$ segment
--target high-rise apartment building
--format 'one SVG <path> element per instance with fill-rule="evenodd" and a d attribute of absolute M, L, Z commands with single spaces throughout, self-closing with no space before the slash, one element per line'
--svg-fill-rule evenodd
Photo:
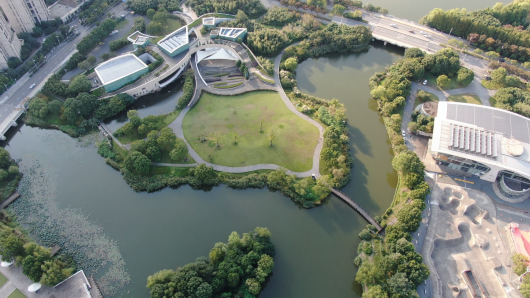
<path fill-rule="evenodd" d="M 14 29 L 16 33 L 27 32 L 31 32 L 36 23 L 39 23 L 43 21 L 48 21 L 51 17 L 48 9 L 44 1 L 45 0 L 0 0 L 0 5 L 8 21 Z"/>
<path fill-rule="evenodd" d="M 11 57 L 16 57 L 20 58 L 20 52 L 23 40 L 19 39 L 13 29 L 1 13 L 0 15 L 0 69 L 4 69 L 8 68 L 7 60 Z"/>

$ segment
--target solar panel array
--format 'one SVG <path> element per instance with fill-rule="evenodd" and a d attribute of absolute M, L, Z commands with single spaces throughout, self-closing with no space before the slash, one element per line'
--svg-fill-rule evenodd
<path fill-rule="evenodd" d="M 447 103 L 447 119 L 461 122 L 481 127 L 488 131 L 492 131 L 499 134 L 503 134 L 507 138 L 514 138 L 524 143 L 530 143 L 530 119 L 527 119 L 522 116 L 503 110 L 490 108 L 477 105 L 468 105 L 451 103 Z"/>
<path fill-rule="evenodd" d="M 463 151 L 470 154 L 481 155 L 486 157 L 495 158 L 498 156 L 497 143 L 495 132 L 488 131 L 482 128 L 473 127 L 469 127 L 452 123 L 449 123 L 449 148 L 454 150 Z"/>
<path fill-rule="evenodd" d="M 186 32 L 187 31 L 183 30 L 179 32 L 178 32 L 174 35 L 167 38 L 163 41 L 162 40 L 161 45 L 167 48 L 171 51 L 173 51 L 185 44 L 187 44 Z"/>
<path fill-rule="evenodd" d="M 231 28 L 221 29 L 221 35 L 230 37 L 234 37 L 237 36 L 245 30 L 243 29 L 237 29 Z"/>

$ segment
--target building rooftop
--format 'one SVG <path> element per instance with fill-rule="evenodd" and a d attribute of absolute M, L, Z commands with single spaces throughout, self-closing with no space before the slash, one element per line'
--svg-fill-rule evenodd
<path fill-rule="evenodd" d="M 219 36 L 234 38 L 236 38 L 246 32 L 248 30 L 245 28 L 230 28 L 222 27 L 220 28 L 219 29 Z"/>
<path fill-rule="evenodd" d="M 496 108 L 473 104 L 446 102 L 439 102 L 437 116 L 435 120 L 431 150 L 435 152 L 443 153 L 470 159 L 479 162 L 495 165 L 526 177 L 530 177 L 530 119 L 514 113 Z"/>
<path fill-rule="evenodd" d="M 209 17 L 207 18 L 203 18 L 203 24 L 206 25 L 214 25 L 215 23 L 215 18 L 213 17 Z"/>
<path fill-rule="evenodd" d="M 111 82 L 121 78 L 130 74 L 148 67 L 146 64 L 133 54 L 127 54 L 109 60 L 101 64 L 94 69 L 96 73 L 100 79 L 102 84 L 105 85 Z"/>
<path fill-rule="evenodd" d="M 171 53 L 174 52 L 181 47 L 187 44 L 188 44 L 189 40 L 188 35 L 188 30 L 187 26 L 184 26 L 171 33 L 164 38 L 158 42 L 158 45 L 165 49 L 166 51 Z"/>
<path fill-rule="evenodd" d="M 145 36 L 138 36 L 134 42 L 134 44 L 136 44 L 143 45 L 149 38 Z"/>

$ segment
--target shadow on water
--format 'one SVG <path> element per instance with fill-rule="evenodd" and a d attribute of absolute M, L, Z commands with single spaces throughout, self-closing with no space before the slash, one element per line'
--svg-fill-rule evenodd
<path fill-rule="evenodd" d="M 104 121 L 111 130 L 114 131 L 125 124 L 128 120 L 127 115 L 127 110 L 137 110 L 141 118 L 151 115 L 160 115 L 172 112 L 176 107 L 178 99 L 181 97 L 182 93 L 183 79 L 179 79 L 169 85 L 158 92 L 146 95 L 141 97 L 128 107 L 126 111 L 121 112 L 109 118 Z"/>

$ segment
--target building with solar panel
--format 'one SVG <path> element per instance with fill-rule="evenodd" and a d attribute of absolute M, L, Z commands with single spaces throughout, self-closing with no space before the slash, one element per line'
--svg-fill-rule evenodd
<path fill-rule="evenodd" d="M 485 106 L 471 104 L 440 101 L 434 125 L 433 136 L 430 146 L 430 150 L 435 160 L 441 165 L 466 172 L 479 177 L 483 180 L 494 183 L 494 190 L 500 192 L 504 197 L 514 200 L 526 198 L 530 195 L 530 119 L 509 111 Z"/>
<path fill-rule="evenodd" d="M 165 37 L 158 42 L 157 46 L 168 55 L 171 57 L 174 57 L 179 54 L 189 49 L 189 39 L 188 30 L 187 26 L 183 26 Z"/>
<path fill-rule="evenodd" d="M 211 31 L 210 36 L 212 38 L 220 38 L 228 40 L 235 42 L 237 42 L 237 39 L 241 38 L 241 40 L 243 40 L 247 33 L 247 29 L 245 28 L 231 28 L 221 27 Z"/>

